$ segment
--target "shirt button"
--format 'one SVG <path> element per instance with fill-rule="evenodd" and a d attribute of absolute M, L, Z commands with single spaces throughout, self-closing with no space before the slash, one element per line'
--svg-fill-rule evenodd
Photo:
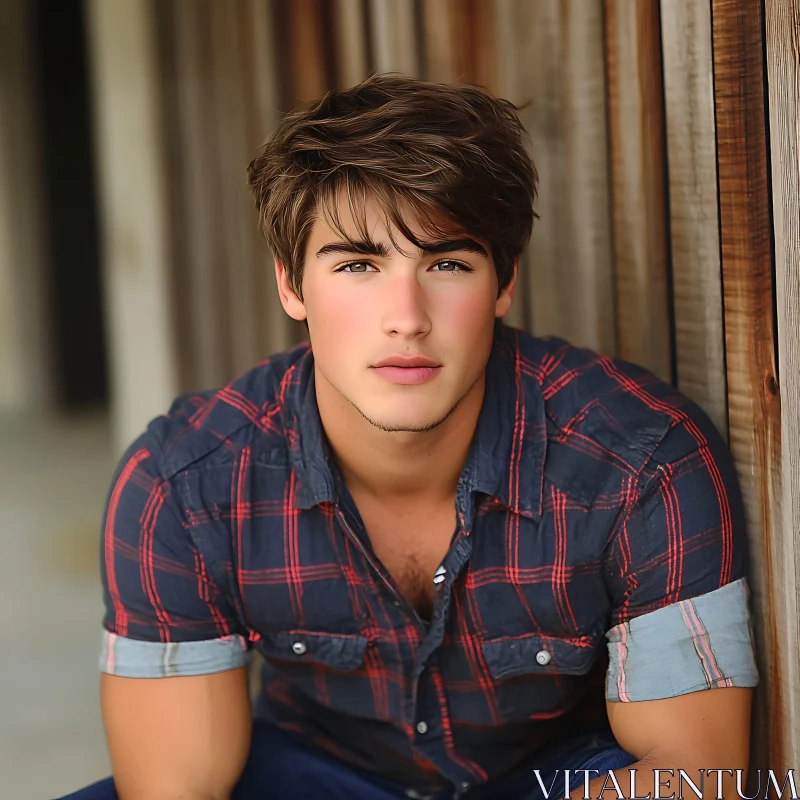
<path fill-rule="evenodd" d="M 433 578 L 433 583 L 438 584 L 442 583 L 445 579 L 446 575 L 446 570 L 443 566 L 439 566 L 439 568 L 437 569 Z"/>
<path fill-rule="evenodd" d="M 460 783 L 459 788 L 461 792 L 467 792 L 471 787 L 471 786 L 467 781 Z"/>
<path fill-rule="evenodd" d="M 425 734 L 428 730 L 428 726 L 425 721 L 421 721 L 417 723 L 416 728 L 419 734 Z"/>
<path fill-rule="evenodd" d="M 540 650 L 536 655 L 536 661 L 541 665 L 547 665 L 551 660 L 551 654 L 545 650 Z"/>
<path fill-rule="evenodd" d="M 297 655 L 304 655 L 307 651 L 307 646 L 302 642 L 297 642 L 293 643 L 292 648 L 293 652 Z"/>

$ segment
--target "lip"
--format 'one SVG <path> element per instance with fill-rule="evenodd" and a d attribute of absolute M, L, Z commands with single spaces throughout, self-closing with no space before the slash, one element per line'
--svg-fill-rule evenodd
<path fill-rule="evenodd" d="M 441 367 L 435 366 L 413 366 L 405 367 L 390 365 L 373 368 L 375 373 L 381 378 L 387 381 L 395 384 L 410 385 L 416 385 L 426 383 L 436 377 L 440 371 Z"/>
<path fill-rule="evenodd" d="M 396 367 L 407 368 L 417 367 L 428 368 L 439 368 L 441 365 L 429 358 L 422 356 L 393 355 L 385 358 L 373 365 L 374 368 Z"/>

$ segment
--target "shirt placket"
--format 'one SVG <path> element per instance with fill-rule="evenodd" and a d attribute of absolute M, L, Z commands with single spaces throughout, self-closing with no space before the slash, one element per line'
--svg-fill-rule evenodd
<path fill-rule="evenodd" d="M 451 758 L 447 751 L 445 731 L 451 729 L 444 685 L 444 681 L 438 661 L 438 653 L 444 637 L 445 627 L 451 601 L 453 584 L 468 561 L 471 551 L 471 539 L 459 529 L 454 542 L 434 576 L 434 612 L 426 636 L 419 649 L 413 669 L 413 701 L 410 706 L 413 712 L 414 746 L 419 752 L 436 765 L 444 776 L 454 783 L 457 791 L 462 793 L 468 789 L 474 777 L 465 767 Z"/>
<path fill-rule="evenodd" d="M 471 776 L 467 770 L 449 756 L 443 731 L 450 725 L 443 680 L 437 661 L 437 652 L 442 643 L 454 582 L 468 561 L 471 550 L 471 540 L 461 527 L 466 515 L 458 514 L 459 523 L 452 544 L 433 577 L 434 610 L 430 623 L 425 622 L 408 602 L 349 520 L 344 508 L 336 503 L 335 512 L 346 534 L 359 550 L 367 563 L 391 594 L 396 606 L 404 608 L 412 617 L 424 636 L 412 669 L 412 697 L 408 707 L 406 724 L 410 725 L 414 739 L 413 746 L 432 763 L 438 767 L 442 775 L 453 782 L 456 797 L 469 789 Z M 438 690 L 434 677 L 434 672 L 440 677 Z"/>

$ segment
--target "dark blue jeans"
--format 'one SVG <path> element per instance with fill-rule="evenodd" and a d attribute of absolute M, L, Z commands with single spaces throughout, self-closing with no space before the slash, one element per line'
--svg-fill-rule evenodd
<path fill-rule="evenodd" d="M 298 740 L 267 723 L 255 722 L 251 751 L 243 774 L 232 796 L 233 800 L 393 800 L 424 797 L 399 785 L 353 769 L 331 757 L 308 749 Z M 449 800 L 462 797 L 466 800 L 535 800 L 548 796 L 552 800 L 564 796 L 565 770 L 592 769 L 603 773 L 628 766 L 637 759 L 618 747 L 610 735 L 567 740 L 549 748 L 541 763 L 536 765 L 547 795 L 543 794 L 533 768 L 501 783 L 475 787 L 462 793 L 454 789 L 427 798 L 427 800 Z M 67 796 L 61 800 L 117 800 L 113 780 L 109 778 Z M 583 772 L 570 775 L 570 790 L 583 784 Z"/>

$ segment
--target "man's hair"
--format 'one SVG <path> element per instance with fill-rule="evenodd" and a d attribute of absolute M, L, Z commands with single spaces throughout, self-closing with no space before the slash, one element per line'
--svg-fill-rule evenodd
<path fill-rule="evenodd" d="M 529 239 L 536 214 L 533 208 L 538 180 L 536 169 L 525 147 L 526 134 L 515 105 L 472 85 L 424 82 L 394 74 L 380 74 L 344 91 L 330 92 L 321 99 L 301 105 L 288 113 L 263 145 L 248 168 L 248 184 L 253 192 L 260 224 L 275 257 L 283 263 L 292 289 L 301 300 L 304 255 L 308 237 L 318 213 L 348 242 L 337 208 L 338 197 L 346 197 L 361 239 L 369 241 L 365 212 L 365 199 L 377 200 L 391 231 L 392 226 L 418 248 L 459 231 L 490 241 L 500 291 L 510 282 L 514 261 Z M 408 224 L 416 223 L 425 241 L 420 241 Z"/>

